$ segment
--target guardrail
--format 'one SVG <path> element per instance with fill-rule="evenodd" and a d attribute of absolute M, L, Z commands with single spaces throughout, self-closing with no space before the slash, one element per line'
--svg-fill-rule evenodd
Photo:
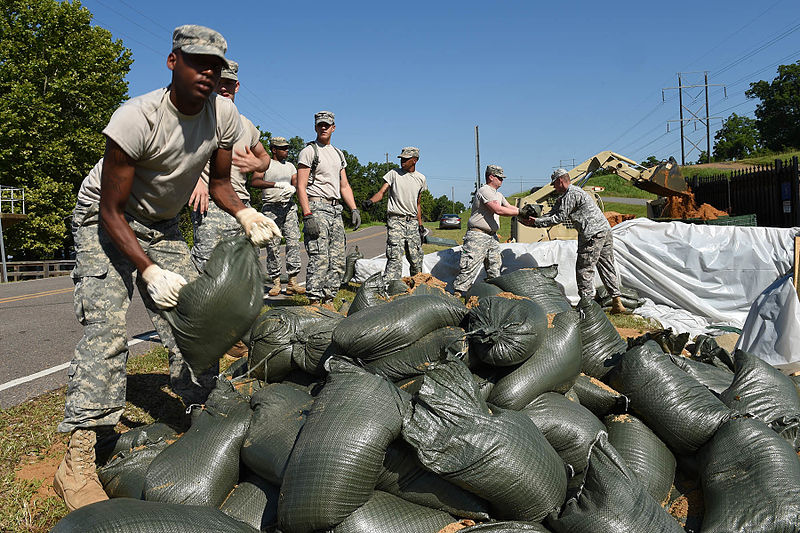
<path fill-rule="evenodd" d="M 75 264 L 75 260 L 48 260 L 44 261 L 16 261 L 6 262 L 8 281 L 17 281 L 37 279 L 69 275 Z"/>

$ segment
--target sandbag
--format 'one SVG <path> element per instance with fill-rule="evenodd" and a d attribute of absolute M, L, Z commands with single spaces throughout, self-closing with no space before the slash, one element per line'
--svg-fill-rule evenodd
<path fill-rule="evenodd" d="M 579 303 L 577 308 L 581 315 L 580 327 L 583 346 L 582 351 L 582 373 L 602 380 L 608 373 L 627 349 L 627 343 L 621 337 L 597 302 L 584 298 Z"/>
<path fill-rule="evenodd" d="M 408 396 L 382 377 L 376 376 L 344 361 L 332 358 L 327 382 L 317 397 L 296 442 L 288 463 L 281 488 L 278 513 L 280 529 L 285 533 L 304 532 L 335 527 L 372 496 L 388 445 L 399 436 Z"/>
<path fill-rule="evenodd" d="M 263 277 L 256 247 L 245 237 L 236 237 L 224 240 L 216 246 L 199 277 L 186 285 L 180 290 L 177 306 L 161 312 L 171 326 L 177 344 L 185 360 L 196 375 L 216 363 L 250 328 L 263 306 Z"/>
<path fill-rule="evenodd" d="M 520 410 L 544 392 L 556 392 L 563 393 L 571 388 L 580 372 L 582 348 L 579 325 L 579 315 L 574 311 L 566 311 L 555 316 L 551 328 L 546 329 L 542 342 L 533 355 L 509 374 L 498 380 L 487 399 L 489 403 L 504 408 Z"/>
<path fill-rule="evenodd" d="M 717 397 L 704 386 L 676 366 L 672 361 L 653 341 L 627 351 L 610 377 L 610 385 L 630 398 L 630 408 L 668 445 L 678 453 L 690 454 L 696 451 L 712 437 L 719 426 L 733 414 Z"/>
<path fill-rule="evenodd" d="M 381 305 L 367 313 L 351 314 L 339 323 L 333 331 L 333 346 L 338 354 L 367 361 L 373 360 L 401 350 L 434 330 L 448 326 L 459 326 L 467 311 L 466 307 L 455 299 L 426 295 L 398 299 Z"/>
<path fill-rule="evenodd" d="M 498 286 L 482 281 L 476 281 L 464 295 L 465 300 L 468 302 L 471 297 L 475 297 L 479 300 L 485 297 L 498 295 L 502 291 Z"/>
<path fill-rule="evenodd" d="M 141 445 L 136 448 L 119 452 L 105 465 L 97 468 L 97 474 L 107 495 L 111 498 L 133 498 L 138 499 L 142 498 L 147 468 L 157 456 L 170 444 L 162 438 L 154 442 Z"/>
<path fill-rule="evenodd" d="M 458 530 L 461 533 L 514 533 L 519 531 L 537 533 L 548 533 L 551 531 L 540 523 L 534 522 L 504 521 L 495 521 L 471 526 Z"/>
<path fill-rule="evenodd" d="M 672 360 L 676 365 L 716 394 L 720 394 L 730 386 L 734 378 L 734 374 L 726 368 L 716 366 L 680 356 L 671 356 Z"/>
<path fill-rule="evenodd" d="M 466 354 L 468 350 L 468 343 L 463 328 L 448 326 L 431 332 L 401 350 L 364 364 L 370 371 L 382 376 L 391 381 L 396 381 L 417 375 L 422 374 L 429 363 L 439 360 L 447 353 L 458 354 Z"/>
<path fill-rule="evenodd" d="M 703 466 L 701 476 L 705 504 L 702 531 L 711 533 L 740 531 L 750 533 L 796 532 L 800 530 L 800 461 L 791 445 L 779 437 L 760 420 L 747 418 L 737 418 L 725 422 L 699 454 Z"/>
<path fill-rule="evenodd" d="M 647 332 L 635 338 L 628 338 L 628 349 L 644 344 L 649 341 L 654 341 L 666 354 L 681 355 L 689 339 L 690 334 L 688 332 L 680 333 L 673 332 L 671 328 L 666 328 Z"/>
<path fill-rule="evenodd" d="M 481 498 L 451 483 L 440 476 L 424 468 L 417 457 L 415 449 L 399 438 L 388 447 L 383 464 L 383 468 L 376 483 L 376 489 L 387 492 L 410 502 L 442 511 L 457 517 L 486 521 L 489 517 L 489 504 Z"/>
<path fill-rule="evenodd" d="M 584 407 L 569 400 L 562 395 L 557 393 L 548 392 L 541 395 L 521 411 L 532 420 L 559 455 L 564 463 L 571 466 L 577 476 L 586 469 L 590 448 L 598 433 L 604 431 L 605 427 L 600 420 Z"/>
<path fill-rule="evenodd" d="M 535 352 L 542 343 L 548 322 L 547 316 L 539 305 L 528 299 L 510 299 L 497 296 L 481 299 L 477 306 L 470 310 L 467 319 L 467 333 L 470 343 L 470 349 L 480 360 L 489 365 L 504 367 L 522 363 Z"/>
<path fill-rule="evenodd" d="M 735 376 L 729 388 L 721 393 L 720 398 L 727 406 L 741 413 L 751 414 L 768 424 L 780 418 L 790 418 L 800 416 L 800 396 L 797 385 L 788 377 L 765 361 L 742 350 L 736 350 L 734 354 Z"/>
<path fill-rule="evenodd" d="M 734 367 L 733 359 L 728 351 L 718 345 L 714 338 L 704 335 L 698 335 L 695 339 L 694 343 L 688 346 L 693 359 L 726 369 L 733 373 Z"/>
<path fill-rule="evenodd" d="M 555 313 L 571 310 L 572 308 L 561 287 L 555 280 L 558 273 L 558 264 L 549 266 L 519 269 L 494 278 L 487 278 L 486 282 L 495 285 L 504 291 L 528 298 L 540 306 L 546 314 Z"/>
<path fill-rule="evenodd" d="M 358 246 L 355 246 L 354 250 L 353 250 L 345 256 L 345 268 L 341 282 L 343 286 L 351 281 L 355 274 L 356 263 L 358 259 L 363 259 L 363 254 L 359 250 Z"/>
<path fill-rule="evenodd" d="M 334 533 L 414 533 L 435 532 L 452 522 L 453 518 L 447 513 L 409 502 L 391 494 L 382 491 L 376 490 L 370 499 L 362 506 L 356 510 L 334 529 Z"/>
<path fill-rule="evenodd" d="M 365 308 L 372 307 L 386 303 L 390 296 L 407 292 L 408 286 L 400 280 L 389 280 L 384 278 L 382 272 L 377 272 L 365 280 L 358 289 L 354 298 L 348 310 L 348 316 L 352 315 Z"/>
<path fill-rule="evenodd" d="M 250 425 L 244 439 L 240 453 L 242 462 L 257 475 L 276 485 L 280 485 L 292 450 L 314 400 L 310 394 L 286 384 L 270 384 L 254 394 L 250 402 L 253 412 Z"/>
<path fill-rule="evenodd" d="M 56 524 L 50 533 L 218 533 L 223 531 L 227 533 L 254 533 L 256 530 L 213 507 L 144 501 L 126 498 L 118 498 L 98 502 L 78 509 L 69 513 Z"/>
<path fill-rule="evenodd" d="M 675 475 L 676 467 L 676 459 L 672 453 L 667 447 L 641 420 L 630 414 L 612 415 L 605 418 L 604 423 L 607 429 L 609 442 L 625 461 L 625 463 L 656 502 L 663 502 L 669 495 Z"/>
<path fill-rule="evenodd" d="M 639 300 L 640 296 L 637 290 L 629 287 L 619 286 L 620 296 L 623 298 L 630 300 Z M 596 288 L 595 295 L 595 300 L 599 303 L 611 298 L 611 296 L 608 290 L 604 285 L 601 285 Z"/>
<path fill-rule="evenodd" d="M 581 405 L 590 410 L 593 414 L 599 418 L 603 417 L 609 414 L 616 414 L 628 412 L 629 403 L 629 399 L 625 396 L 604 383 L 595 378 L 580 373 L 570 391 L 576 395 Z"/>
<path fill-rule="evenodd" d="M 236 486 L 230 493 L 220 507 L 220 510 L 229 516 L 247 524 L 258 531 L 271 531 L 277 521 L 277 505 L 279 493 L 279 487 L 271 484 L 249 472 Z"/>
<path fill-rule="evenodd" d="M 682 527 L 650 496 L 619 454 L 609 443 L 605 432 L 601 432 L 592 444 L 588 463 L 580 489 L 576 495 L 568 499 L 560 513 L 554 513 L 547 519 L 547 524 L 555 533 L 683 533 Z"/>
<path fill-rule="evenodd" d="M 127 452 L 135 448 L 155 443 L 160 440 L 175 440 L 177 437 L 175 430 L 166 424 L 158 422 L 155 423 L 139 426 L 122 433 L 115 433 L 104 439 L 99 439 L 95 447 L 96 455 L 96 464 L 103 465 L 120 452 Z"/>
<path fill-rule="evenodd" d="M 344 317 L 336 312 L 317 306 L 290 306 L 272 309 L 260 315 L 251 328 L 248 361 L 252 376 L 270 382 L 280 382 L 292 369 L 299 368 L 310 374 L 320 376 L 325 374 L 322 364 L 330 354 L 332 332 Z"/>
<path fill-rule="evenodd" d="M 229 382 L 218 380 L 218 385 L 211 393 L 202 411 L 193 421 L 192 425 L 183 436 L 168 447 L 153 460 L 147 469 L 143 495 L 146 500 L 189 505 L 205 505 L 218 507 L 239 479 L 239 452 L 246 432 L 249 426 L 251 414 L 249 403 L 235 391 Z"/>
<path fill-rule="evenodd" d="M 493 508 L 492 516 L 507 519 L 538 521 L 560 506 L 566 494 L 566 473 L 561 459 L 530 419 L 522 413 L 498 409 L 490 410 L 482 399 L 466 365 L 458 359 L 433 363 L 424 376 L 422 386 L 403 423 L 403 438 L 415 448 L 422 464 L 446 479 L 488 500 Z"/>

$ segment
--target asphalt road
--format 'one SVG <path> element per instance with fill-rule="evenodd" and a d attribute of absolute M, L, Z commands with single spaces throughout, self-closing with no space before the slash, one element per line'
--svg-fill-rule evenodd
<path fill-rule="evenodd" d="M 632 205 L 646 205 L 648 200 L 640 198 L 614 197 L 602 197 L 603 201 L 605 202 L 620 203 Z"/>
<path fill-rule="evenodd" d="M 66 371 L 76 345 L 82 335 L 82 327 L 75 318 L 72 299 L 73 282 L 69 276 L 0 284 L 0 408 L 9 408 L 48 391 L 64 386 L 67 380 Z M 127 329 L 130 355 L 138 355 L 153 348 L 158 339 L 139 295 L 135 293 L 128 311 Z M 373 226 L 347 234 L 347 252 L 357 245 L 365 258 L 381 256 L 385 251 L 385 226 Z M 302 269 L 300 279 L 304 281 L 307 257 L 301 246 Z"/>

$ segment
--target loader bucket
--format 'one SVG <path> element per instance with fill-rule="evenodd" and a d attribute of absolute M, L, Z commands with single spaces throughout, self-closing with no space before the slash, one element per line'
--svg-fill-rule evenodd
<path fill-rule="evenodd" d="M 662 196 L 687 196 L 689 193 L 689 189 L 685 179 L 681 173 L 679 165 L 672 156 L 668 161 L 658 165 L 649 178 L 635 181 L 635 186 L 643 190 Z"/>

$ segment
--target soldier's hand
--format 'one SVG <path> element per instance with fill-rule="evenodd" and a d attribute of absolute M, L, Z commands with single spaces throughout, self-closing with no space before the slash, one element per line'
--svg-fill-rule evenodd
<path fill-rule="evenodd" d="M 208 187 L 202 179 L 199 179 L 189 199 L 189 204 L 193 211 L 197 211 L 203 215 L 207 212 L 209 204 L 209 192 Z"/>
<path fill-rule="evenodd" d="M 274 181 L 274 188 L 286 189 L 290 187 L 294 187 L 288 182 L 280 182 L 276 181 L 275 183 Z"/>
<path fill-rule="evenodd" d="M 178 301 L 178 295 L 181 288 L 188 283 L 182 276 L 174 272 L 160 268 L 158 265 L 152 264 L 143 271 L 141 275 L 143 280 L 146 284 L 148 293 L 159 308 L 164 309 L 168 309 L 176 306 Z"/>
<path fill-rule="evenodd" d="M 263 247 L 273 238 L 282 236 L 280 230 L 273 220 L 259 212 L 253 208 L 249 207 L 241 210 L 236 213 L 236 218 L 242 226 L 247 236 L 253 244 L 259 247 Z"/>
<path fill-rule="evenodd" d="M 318 223 L 312 212 L 312 214 L 304 215 L 303 220 L 304 225 L 303 230 L 307 238 L 312 239 L 317 238 L 320 234 L 320 229 Z"/>
<path fill-rule="evenodd" d="M 359 210 L 356 208 L 357 209 L 352 209 L 351 216 L 351 222 L 354 226 L 354 231 L 358 230 L 361 224 L 361 218 Z"/>
<path fill-rule="evenodd" d="M 362 208 L 365 209 L 365 210 L 370 208 L 374 203 L 371 199 L 367 199 L 362 202 Z"/>

